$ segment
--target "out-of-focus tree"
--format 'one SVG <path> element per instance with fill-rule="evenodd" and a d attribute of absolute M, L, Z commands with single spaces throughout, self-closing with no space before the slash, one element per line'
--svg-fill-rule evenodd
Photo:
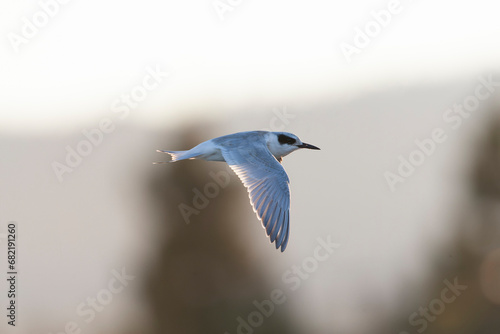
<path fill-rule="evenodd" d="M 258 265 L 250 261 L 243 240 L 241 225 L 248 223 L 242 214 L 242 205 L 248 206 L 248 198 L 242 190 L 242 185 L 225 164 L 193 160 L 168 164 L 151 180 L 151 195 L 157 211 L 158 249 L 145 283 L 145 293 L 152 315 L 151 333 L 180 333 L 184 334 L 237 333 L 239 316 L 247 323 L 249 314 L 257 310 L 253 302 L 268 299 L 273 287 L 265 278 Z M 290 321 L 285 304 L 276 307 L 271 317 L 263 316 L 263 323 L 256 329 L 241 329 L 242 333 L 290 333 Z M 174 144 L 179 147 L 191 147 L 205 140 L 199 134 L 207 132 L 207 128 L 190 127 L 177 134 L 174 138 L 182 138 Z M 178 209 L 180 204 L 185 204 L 184 208 L 189 216 L 189 224 Z M 192 189 L 198 189 L 206 201 L 197 196 L 198 208 L 192 203 L 197 194 Z M 190 215 L 187 206 L 200 212 Z M 214 172 L 219 178 L 219 185 L 213 178 Z"/>
<path fill-rule="evenodd" d="M 397 333 L 458 334 L 493 334 L 500 333 L 500 120 L 497 113 L 489 123 L 475 153 L 469 180 L 470 190 L 469 203 L 450 215 L 458 221 L 458 231 L 455 236 L 455 241 L 448 252 L 444 252 L 445 256 L 439 256 L 435 264 L 429 290 L 421 290 L 427 298 L 419 298 L 419 302 L 409 302 L 411 312 L 407 313 L 408 307 L 400 315 L 401 317 L 390 330 Z M 449 287 L 443 298 L 443 290 L 447 288 L 445 280 L 455 286 L 455 282 L 460 286 L 455 294 Z M 424 299 L 429 302 L 421 304 Z"/>

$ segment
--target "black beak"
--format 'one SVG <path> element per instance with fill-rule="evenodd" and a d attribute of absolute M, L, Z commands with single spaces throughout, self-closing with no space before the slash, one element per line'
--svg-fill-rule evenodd
<path fill-rule="evenodd" d="M 297 145 L 297 147 L 302 148 L 304 148 L 316 150 L 320 150 L 321 149 L 317 147 L 306 143 L 302 143 L 301 145 Z"/>

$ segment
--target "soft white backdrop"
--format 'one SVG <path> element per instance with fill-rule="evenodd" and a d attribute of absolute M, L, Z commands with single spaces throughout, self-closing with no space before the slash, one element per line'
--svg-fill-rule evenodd
<path fill-rule="evenodd" d="M 136 82 L 147 65 L 159 64 L 173 73 L 169 83 L 162 86 L 155 97 L 144 102 L 151 110 L 138 116 L 139 121 L 151 124 L 174 118 L 191 117 L 189 113 L 178 111 L 190 108 L 201 108 L 208 103 L 218 103 L 234 107 L 225 112 L 236 112 L 239 104 L 256 99 L 274 101 L 285 96 L 316 97 L 322 94 L 334 97 L 360 93 L 364 90 L 401 84 L 451 79 L 498 68 L 500 56 L 498 3 L 489 0 L 473 1 L 400 1 L 400 10 L 362 52 L 348 64 L 340 49 L 341 42 L 353 43 L 356 27 L 363 29 L 373 18 L 370 13 L 386 9 L 391 1 L 236 1 L 232 11 L 225 12 L 222 21 L 211 1 L 158 2 L 154 1 L 72 1 L 59 5 L 58 11 L 38 33 L 15 51 L 8 38 L 9 33 L 20 34 L 24 17 L 31 19 L 41 8 L 37 1 L 3 1 L 0 16 L 2 42 L 0 46 L 0 90 L 3 94 L 0 103 L 0 127 L 5 131 L 40 130 L 61 131 L 61 123 L 67 129 L 78 122 L 93 120 L 106 110 L 116 97 Z"/>

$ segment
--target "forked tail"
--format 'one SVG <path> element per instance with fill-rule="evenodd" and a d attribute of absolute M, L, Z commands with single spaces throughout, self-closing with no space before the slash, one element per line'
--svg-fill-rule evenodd
<path fill-rule="evenodd" d="M 164 153 L 166 153 L 170 155 L 172 159 L 170 161 L 164 162 L 157 162 L 154 164 L 163 163 L 175 162 L 177 161 L 194 158 L 200 154 L 193 154 L 192 152 L 188 151 L 171 151 L 161 150 L 157 150 L 157 152 Z"/>

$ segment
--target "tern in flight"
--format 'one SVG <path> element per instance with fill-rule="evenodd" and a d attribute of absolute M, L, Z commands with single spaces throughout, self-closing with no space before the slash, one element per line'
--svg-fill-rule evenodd
<path fill-rule="evenodd" d="M 286 249 L 288 242 L 290 229 L 289 224 L 290 196 L 289 179 L 281 163 L 283 157 L 296 150 L 303 148 L 319 150 L 318 147 L 302 142 L 296 135 L 285 132 L 250 131 L 236 133 L 212 139 L 204 142 L 187 151 L 175 151 L 157 150 L 160 152 L 169 154 L 173 159 L 169 162 L 174 162 L 187 159 L 200 159 L 210 161 L 225 161 L 237 175 L 248 190 L 250 201 L 257 216 L 262 222 L 263 227 L 270 238 L 271 243 L 275 242 L 276 249 L 281 248 L 281 253 Z"/>

